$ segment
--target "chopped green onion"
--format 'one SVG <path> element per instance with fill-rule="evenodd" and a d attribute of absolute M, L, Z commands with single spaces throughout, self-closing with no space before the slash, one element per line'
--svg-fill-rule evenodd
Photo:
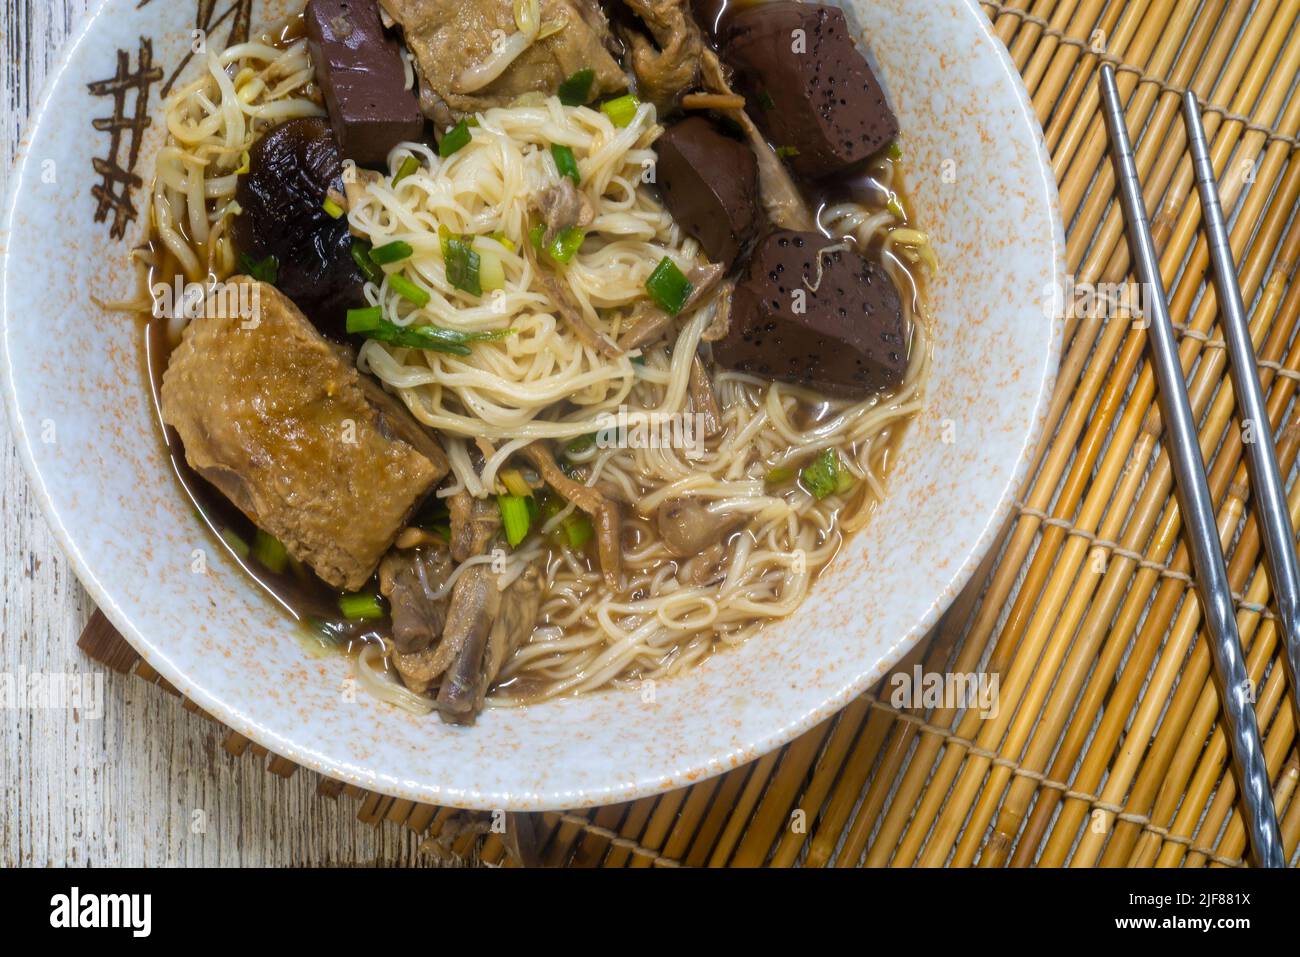
<path fill-rule="evenodd" d="M 762 90 L 759 94 L 758 99 L 759 105 L 763 110 L 768 111 L 775 109 L 775 103 L 772 97 L 768 91 Z"/>
<path fill-rule="evenodd" d="M 500 471 L 499 476 L 503 484 L 511 495 L 526 498 L 532 496 L 532 490 L 518 469 L 508 469 Z"/>
<path fill-rule="evenodd" d="M 531 227 L 528 234 L 531 243 L 537 250 L 541 251 L 546 228 L 544 224 L 538 223 Z"/>
<path fill-rule="evenodd" d="M 481 290 L 489 292 L 504 289 L 505 285 L 505 272 L 500 256 L 496 253 L 484 250 L 478 253 L 480 262 L 479 269 L 479 275 Z"/>
<path fill-rule="evenodd" d="M 847 468 L 841 466 L 837 480 L 836 494 L 843 495 L 852 489 L 857 482 L 852 472 Z"/>
<path fill-rule="evenodd" d="M 470 345 L 474 343 L 500 340 L 516 332 L 513 328 L 498 331 L 476 332 L 465 332 L 447 329 L 431 325 L 415 325 L 404 327 L 377 317 L 370 309 L 349 311 L 347 329 L 348 333 L 357 333 L 397 347 L 422 349 L 462 356 L 471 355 Z"/>
<path fill-rule="evenodd" d="M 498 495 L 497 499 L 503 527 L 508 541 L 512 548 L 518 546 L 527 535 L 531 524 L 531 520 L 525 498 L 514 495 Z"/>
<path fill-rule="evenodd" d="M 253 279 L 275 285 L 278 279 L 279 260 L 274 254 L 269 255 L 260 261 L 256 261 L 246 254 L 241 254 L 239 262 L 241 270 Z"/>
<path fill-rule="evenodd" d="M 399 240 L 371 249 L 369 253 L 370 260 L 379 265 L 387 265 L 410 258 L 413 254 L 413 249 L 408 243 Z"/>
<path fill-rule="evenodd" d="M 384 273 L 374 262 L 370 257 L 370 246 L 362 241 L 354 240 L 350 250 L 352 258 L 358 269 L 366 280 L 377 284 L 381 283 L 384 277 Z"/>
<path fill-rule="evenodd" d="M 284 573 L 288 565 L 289 557 L 285 546 L 277 539 L 259 528 L 256 535 L 252 550 L 253 557 L 271 572 L 278 574 Z"/>
<path fill-rule="evenodd" d="M 233 529 L 226 527 L 219 532 L 220 536 L 230 549 L 241 559 L 247 559 L 250 554 L 250 548 L 246 541 L 237 533 Z"/>
<path fill-rule="evenodd" d="M 565 448 L 566 455 L 581 455 L 595 446 L 596 442 L 596 433 L 581 436 L 570 441 Z"/>
<path fill-rule="evenodd" d="M 779 485 L 787 483 L 791 481 L 796 477 L 797 473 L 794 468 L 782 466 L 771 469 L 767 475 L 765 480 L 767 484 L 774 485 Z"/>
<path fill-rule="evenodd" d="M 646 282 L 645 286 L 651 298 L 662 308 L 672 316 L 676 316 L 686 304 L 693 291 L 693 286 L 669 256 L 665 256 Z"/>
<path fill-rule="evenodd" d="M 551 152 L 561 177 L 568 177 L 576 184 L 580 184 L 580 174 L 575 156 L 571 148 L 561 144 L 551 144 Z"/>
<path fill-rule="evenodd" d="M 562 104 L 566 106 L 577 106 L 584 105 L 589 99 L 595 74 L 593 69 L 588 68 L 577 71 L 561 83 L 557 91 L 558 96 Z"/>
<path fill-rule="evenodd" d="M 502 233 L 493 233 L 488 238 L 499 244 L 510 252 L 514 252 L 516 248 L 516 244 L 510 239 Z"/>
<path fill-rule="evenodd" d="M 643 353 L 638 355 L 632 356 L 631 355 L 630 360 L 633 364 L 644 367 L 646 364 L 646 358 Z"/>
<path fill-rule="evenodd" d="M 372 593 L 350 593 L 339 596 L 338 607 L 346 619 L 355 621 L 385 618 L 385 612 L 379 601 L 378 596 Z"/>
<path fill-rule="evenodd" d="M 897 195 L 891 192 L 887 206 L 887 208 L 896 218 L 906 220 L 906 213 Z"/>
<path fill-rule="evenodd" d="M 590 541 L 594 534 L 592 523 L 587 515 L 576 511 L 565 518 L 561 523 L 570 546 L 575 549 L 581 549 Z"/>
<path fill-rule="evenodd" d="M 627 127 L 633 120 L 641 102 L 634 95 L 629 94 L 607 101 L 601 105 L 601 110 L 610 119 L 614 126 L 621 128 Z"/>
<path fill-rule="evenodd" d="M 249 173 L 251 169 L 251 158 L 248 151 L 244 151 L 241 155 L 241 164 L 235 171 L 235 175 L 243 175 Z"/>
<path fill-rule="evenodd" d="M 827 449 L 822 453 L 808 466 L 803 469 L 800 474 L 804 485 L 811 494 L 819 500 L 824 499 L 838 491 L 840 486 L 840 474 L 843 468 L 838 455 L 834 449 Z"/>
<path fill-rule="evenodd" d="M 380 328 L 384 320 L 382 307 L 378 306 L 346 310 L 346 332 L 363 334 Z"/>
<path fill-rule="evenodd" d="M 902 157 L 901 143 L 897 140 L 893 140 L 886 149 L 886 155 L 892 160 L 899 161 Z"/>
<path fill-rule="evenodd" d="M 331 198 L 327 196 L 322 205 L 324 212 L 332 218 L 338 220 L 344 215 L 345 211 L 338 203 Z"/>
<path fill-rule="evenodd" d="M 798 156 L 799 152 L 798 148 L 793 146 L 778 146 L 775 151 L 777 156 L 783 159 Z"/>
<path fill-rule="evenodd" d="M 421 308 L 427 305 L 431 298 L 430 293 L 399 274 L 394 273 L 387 277 L 390 287 L 406 300 Z"/>
<path fill-rule="evenodd" d="M 403 161 L 393 179 L 391 184 L 394 188 L 404 179 L 419 171 L 421 167 L 420 161 L 415 156 L 407 156 Z"/>
<path fill-rule="evenodd" d="M 547 251 L 554 260 L 560 263 L 567 263 L 573 258 L 585 240 L 586 232 L 577 226 L 570 226 L 561 231 L 547 248 Z"/>
<path fill-rule="evenodd" d="M 451 156 L 471 142 L 470 123 L 466 120 L 462 120 L 454 127 L 445 133 L 438 145 L 439 155 L 444 158 Z"/>
<path fill-rule="evenodd" d="M 453 287 L 475 296 L 482 296 L 482 287 L 480 274 L 481 258 L 472 248 L 472 239 L 447 235 L 443 240 L 444 265 L 447 278 Z"/>

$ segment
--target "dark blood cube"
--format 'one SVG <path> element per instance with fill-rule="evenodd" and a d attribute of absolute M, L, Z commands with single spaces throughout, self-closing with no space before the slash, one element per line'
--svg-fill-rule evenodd
<path fill-rule="evenodd" d="M 852 41 L 843 12 L 836 7 L 800 2 L 765 2 L 724 15 L 720 36 L 724 57 L 736 71 L 735 86 L 746 98 L 746 108 L 764 134 L 799 175 L 809 178 L 825 177 L 872 156 L 898 136 L 899 124 L 872 69 Z"/>
<path fill-rule="evenodd" d="M 775 231 L 759 241 L 735 290 L 729 334 L 712 346 L 717 363 L 741 372 L 798 385 L 832 397 L 855 398 L 900 387 L 908 366 L 908 342 L 899 293 L 881 265 L 844 248 L 825 251 L 836 244 L 818 232 Z"/>
<path fill-rule="evenodd" d="M 711 260 L 729 267 L 744 248 L 752 241 L 761 221 L 757 161 L 747 145 L 722 133 L 709 120 L 694 116 L 670 126 L 657 142 L 656 180 L 666 207 L 683 229 L 698 240 Z"/>
<path fill-rule="evenodd" d="M 397 43 L 385 36 L 376 0 L 310 0 L 306 8 L 306 23 L 310 50 L 337 140 L 345 157 L 363 166 L 383 165 L 391 149 L 402 141 L 419 140 L 425 127 L 415 91 L 406 89 L 406 72 Z"/>

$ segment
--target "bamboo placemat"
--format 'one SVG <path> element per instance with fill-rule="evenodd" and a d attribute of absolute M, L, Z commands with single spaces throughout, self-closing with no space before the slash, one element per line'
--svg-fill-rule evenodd
<path fill-rule="evenodd" d="M 1001 691 L 996 716 L 941 707 L 901 710 L 889 703 L 888 682 L 781 750 L 710 781 L 641 801 L 587 811 L 535 816 L 545 864 L 582 866 L 1074 865 L 1242 866 L 1246 843 L 1188 569 L 1141 327 L 1129 320 L 1084 315 L 1067 321 L 1064 358 L 1043 444 L 999 545 L 934 632 L 900 664 L 899 671 L 997 675 Z M 1300 840 L 1300 768 L 1259 537 L 1247 505 L 1248 488 L 1213 291 L 1204 288 L 1208 258 L 1177 99 L 1189 86 L 1200 93 L 1226 209 L 1234 213 L 1232 236 L 1283 467 L 1292 471 L 1300 451 L 1299 342 L 1300 168 L 1300 0 L 1023 0 L 982 4 L 1024 78 L 1046 132 L 1067 225 L 1069 268 L 1081 285 L 1126 281 L 1128 257 L 1094 78 L 1099 62 L 1116 64 L 1138 157 L 1219 517 L 1286 848 L 1294 865 Z M 323 779 L 320 793 L 358 798 L 362 821 L 395 821 L 427 835 L 430 850 L 512 865 L 498 836 L 477 834 L 464 813 L 401 801 Z M 80 642 L 91 657 L 169 688 L 97 614 Z M 224 747 L 264 755 L 270 772 L 291 775 L 297 768 L 231 731 Z M 1291 486 L 1292 519 L 1300 522 L 1300 485 Z"/>

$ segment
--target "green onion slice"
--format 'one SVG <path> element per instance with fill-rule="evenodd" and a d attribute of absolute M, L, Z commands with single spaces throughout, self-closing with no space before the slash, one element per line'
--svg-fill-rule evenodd
<path fill-rule="evenodd" d="M 480 275 L 481 260 L 479 254 L 472 249 L 472 238 L 451 236 L 444 240 L 444 262 L 447 280 L 456 288 L 475 296 L 482 296 L 482 287 Z"/>
<path fill-rule="evenodd" d="M 370 245 L 360 240 L 354 240 L 351 247 L 351 256 L 358 269 L 366 280 L 377 284 L 381 283 L 384 277 L 384 273 L 370 257 Z"/>
<path fill-rule="evenodd" d="M 256 533 L 252 551 L 253 557 L 271 572 L 278 574 L 284 573 L 288 565 L 289 558 L 286 547 L 276 538 L 259 528 Z"/>
<path fill-rule="evenodd" d="M 278 279 L 279 260 L 273 253 L 260 261 L 254 260 L 246 254 L 241 254 L 239 261 L 241 270 L 253 279 L 275 285 Z"/>
<path fill-rule="evenodd" d="M 594 534 L 594 529 L 588 516 L 580 512 L 575 511 L 562 520 L 561 524 L 569 545 L 575 549 L 581 549 L 590 541 Z"/>
<path fill-rule="evenodd" d="M 470 124 L 468 120 L 462 120 L 454 127 L 445 133 L 438 145 L 439 155 L 444 158 L 451 156 L 471 142 Z"/>
<path fill-rule="evenodd" d="M 322 205 L 324 212 L 332 218 L 338 220 L 344 215 L 345 211 L 338 203 L 331 198 L 327 196 Z"/>
<path fill-rule="evenodd" d="M 819 500 L 824 499 L 838 492 L 841 487 L 841 474 L 844 470 L 837 452 L 833 449 L 828 449 L 823 452 L 809 465 L 802 470 L 800 474 L 803 484 L 812 495 Z"/>
<path fill-rule="evenodd" d="M 370 260 L 379 265 L 387 265 L 410 258 L 413 254 L 413 249 L 408 243 L 399 240 L 371 249 L 369 253 Z"/>
<path fill-rule="evenodd" d="M 586 238 L 586 232 L 577 226 L 570 226 L 559 233 L 547 248 L 547 251 L 554 260 L 561 263 L 566 263 L 572 260 Z"/>
<path fill-rule="evenodd" d="M 348 593 L 340 596 L 338 602 L 339 608 L 346 619 L 356 621 L 378 619 L 385 617 L 385 612 L 379 601 L 378 596 L 372 593 Z"/>
<path fill-rule="evenodd" d="M 689 299 L 694 287 L 669 256 L 665 256 L 648 279 L 645 285 L 650 297 L 662 308 L 672 316 L 678 315 Z"/>
<path fill-rule="evenodd" d="M 570 147 L 560 144 L 551 144 L 551 152 L 560 175 L 568 177 L 576 184 L 580 184 L 580 174 L 574 154 Z"/>
<path fill-rule="evenodd" d="M 430 293 L 399 274 L 395 273 L 387 276 L 390 287 L 403 298 L 420 308 L 426 306 L 432 298 Z"/>
<path fill-rule="evenodd" d="M 787 483 L 791 481 L 796 477 L 797 473 L 794 468 L 786 466 L 772 468 L 768 473 L 765 480 L 767 484 L 774 485 L 779 485 Z"/>
<path fill-rule="evenodd" d="M 521 472 L 517 469 L 504 469 L 499 474 L 501 481 L 511 495 L 527 498 L 532 496 L 532 490 Z"/>
<path fill-rule="evenodd" d="M 515 333 L 514 328 L 497 331 L 467 332 L 447 329 L 431 325 L 415 325 L 403 327 L 383 319 L 381 307 L 371 307 L 366 309 L 348 310 L 346 325 L 347 332 L 361 335 L 402 348 L 416 348 L 462 356 L 471 355 L 470 345 L 474 343 L 500 340 Z"/>
<path fill-rule="evenodd" d="M 403 161 L 393 179 L 392 180 L 392 186 L 396 187 L 401 181 L 419 171 L 421 167 L 420 161 L 416 157 L 408 155 Z"/>
<path fill-rule="evenodd" d="M 498 495 L 497 499 L 503 527 L 506 533 L 507 540 L 512 548 L 518 546 L 527 535 L 531 524 L 531 519 L 526 499 L 516 495 Z"/>
<path fill-rule="evenodd" d="M 580 106 L 588 102 L 595 75 L 594 70 L 589 68 L 577 71 L 561 83 L 556 93 L 564 106 Z"/>
<path fill-rule="evenodd" d="M 614 126 L 621 128 L 627 127 L 633 120 L 640 105 L 640 101 L 634 95 L 629 94 L 607 101 L 601 105 L 601 109 L 609 118 Z"/>
<path fill-rule="evenodd" d="M 241 559 L 247 559 L 250 554 L 250 548 L 246 541 L 236 532 L 227 526 L 220 531 L 220 536 L 233 553 Z"/>

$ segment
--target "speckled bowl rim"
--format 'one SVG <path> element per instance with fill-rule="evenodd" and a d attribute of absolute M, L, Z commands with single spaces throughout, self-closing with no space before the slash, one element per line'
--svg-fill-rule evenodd
<path fill-rule="evenodd" d="M 389 781 L 377 789 L 373 775 L 323 759 L 241 718 L 240 707 L 214 697 L 174 666 L 163 649 L 150 640 L 104 587 L 74 542 L 37 466 L 12 374 L 8 340 L 8 255 L 0 245 L 0 379 L 16 446 L 40 507 L 56 539 L 91 598 L 148 665 L 204 711 L 277 754 L 328 777 L 417 802 L 430 802 L 429 790 Z M 790 723 L 776 725 L 771 733 L 746 743 L 745 751 L 755 757 L 779 748 L 839 711 L 845 702 L 863 693 L 902 658 L 935 625 L 971 579 L 997 541 L 1032 464 L 1055 387 L 1062 347 L 1063 323 L 1055 319 L 1037 399 L 1014 469 L 980 536 L 944 590 L 922 617 L 875 661 L 864 660 L 860 675 L 844 689 L 828 689 L 823 703 Z M 533 810 L 588 807 L 643 798 L 681 785 L 681 781 L 701 781 L 725 769 L 726 755 L 715 755 L 658 779 L 638 779 L 635 784 L 621 783 L 616 769 L 611 769 L 609 786 L 581 791 L 536 791 L 528 794 L 460 793 L 459 806 L 481 809 Z M 965 7 L 993 50 L 1019 104 L 1019 118 L 1037 147 L 1037 168 L 1045 194 L 1053 239 L 1051 255 L 1060 282 L 1065 280 L 1065 239 L 1057 187 L 1048 151 L 1027 90 L 1004 45 L 997 39 L 977 0 L 954 0 Z M 49 76 L 25 129 L 13 166 L 0 220 L 0 240 L 8 240 L 12 228 L 31 144 L 53 94 L 68 67 L 85 44 L 110 0 L 100 0 L 68 42 Z"/>

